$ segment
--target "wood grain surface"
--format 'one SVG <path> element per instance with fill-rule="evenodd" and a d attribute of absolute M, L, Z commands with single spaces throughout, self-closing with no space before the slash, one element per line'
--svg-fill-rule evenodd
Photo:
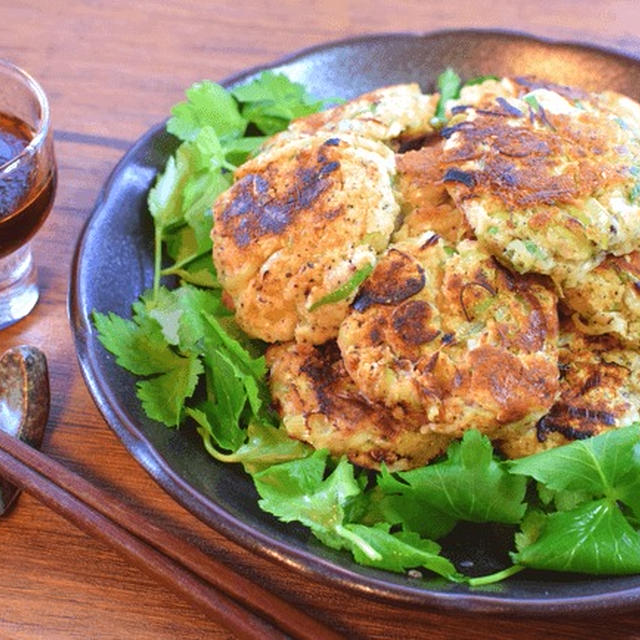
<path fill-rule="evenodd" d="M 625 638 L 639 637 L 640 614 L 539 620 L 465 616 L 396 608 L 296 576 L 288 569 L 247 553 L 192 517 L 151 480 L 105 424 L 85 388 L 77 364 L 65 305 L 74 245 L 106 178 L 127 147 L 152 125 L 163 119 L 191 82 L 205 78 L 219 80 L 243 68 L 272 61 L 293 50 L 350 35 L 387 31 L 426 31 L 455 27 L 504 28 L 565 40 L 589 42 L 640 56 L 640 9 L 637 0 L 542 0 L 524 3 L 502 0 L 482 3 L 471 0 L 385 2 L 355 1 L 232 0 L 0 0 L 0 56 L 30 70 L 41 81 L 51 100 L 60 177 L 55 209 L 35 241 L 35 256 L 39 266 L 42 298 L 33 315 L 0 334 L 0 351 L 25 342 L 39 347 L 48 354 L 52 388 L 52 410 L 44 451 L 205 550 L 218 553 L 243 574 L 262 583 L 353 638 Z M 223 628 L 130 565 L 108 547 L 89 538 L 25 494 L 13 512 L 0 522 L 0 639 L 218 639 L 231 637 Z"/>

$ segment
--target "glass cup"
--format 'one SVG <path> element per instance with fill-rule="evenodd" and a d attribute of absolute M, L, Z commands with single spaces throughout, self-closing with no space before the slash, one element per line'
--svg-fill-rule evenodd
<path fill-rule="evenodd" d="M 31 76 L 11 63 L 0 59 L 0 329 L 9 325 L 26 316 L 36 304 L 39 294 L 34 263 L 29 242 L 46 218 L 52 206 L 56 188 L 56 171 L 48 101 L 43 90 Z"/>

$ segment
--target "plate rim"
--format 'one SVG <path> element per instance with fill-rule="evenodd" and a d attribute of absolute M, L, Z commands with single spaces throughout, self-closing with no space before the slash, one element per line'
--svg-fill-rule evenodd
<path fill-rule="evenodd" d="M 505 599 L 498 594 L 453 591 L 449 592 L 390 583 L 372 576 L 364 576 L 306 550 L 288 546 L 243 523 L 211 499 L 199 492 L 170 467 L 153 445 L 120 409 L 112 391 L 96 372 L 95 355 L 90 348 L 89 339 L 94 329 L 82 310 L 80 288 L 82 261 L 89 232 L 108 203 L 113 187 L 136 153 L 165 130 L 167 119 L 151 127 L 135 140 L 118 161 L 101 187 L 90 213 L 82 227 L 74 251 L 67 295 L 67 311 L 81 373 L 92 399 L 105 421 L 135 460 L 168 495 L 205 524 L 247 550 L 287 566 L 313 579 L 391 604 L 427 606 L 440 611 L 472 613 L 498 613 L 514 616 L 550 617 L 556 615 L 594 615 L 604 612 L 623 612 L 640 606 L 640 585 L 602 593 L 560 598 Z M 232 86 L 262 71 L 289 64 L 313 54 L 347 45 L 379 40 L 426 39 L 443 36 L 470 35 L 516 38 L 553 47 L 575 48 L 607 55 L 640 64 L 640 55 L 593 43 L 545 37 L 523 31 L 500 28 L 448 28 L 429 31 L 398 31 L 369 33 L 324 41 L 277 58 L 272 61 L 243 69 L 217 82 L 224 86 Z"/>

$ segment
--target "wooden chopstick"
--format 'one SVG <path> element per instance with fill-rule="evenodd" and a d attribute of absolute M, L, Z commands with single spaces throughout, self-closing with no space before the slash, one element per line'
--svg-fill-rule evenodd
<path fill-rule="evenodd" d="M 278 639 L 288 637 L 304 640 L 339 640 L 342 636 L 289 603 L 240 575 L 224 564 L 158 526 L 59 463 L 0 429 L 0 473 L 80 528 L 113 546 L 135 563 L 175 589 L 201 609 L 242 638 Z"/>

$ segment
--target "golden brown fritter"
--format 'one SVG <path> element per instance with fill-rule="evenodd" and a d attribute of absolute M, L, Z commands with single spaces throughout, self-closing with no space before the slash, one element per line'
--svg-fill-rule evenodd
<path fill-rule="evenodd" d="M 514 427 L 507 429 L 505 434 L 494 442 L 508 457 L 515 458 L 597 435 L 609 430 L 628 425 L 639 419 L 640 399 L 640 353 L 637 349 L 625 347 L 613 336 L 588 336 L 580 333 L 569 321 L 560 333 L 559 364 L 561 373 L 559 398 L 547 415 L 530 428 Z"/>
<path fill-rule="evenodd" d="M 378 469 L 383 462 L 391 470 L 404 470 L 421 466 L 445 450 L 450 439 L 444 436 L 421 432 L 424 415 L 397 407 L 392 410 L 383 405 L 367 402 L 346 372 L 334 341 L 318 347 L 292 343 L 270 347 L 267 352 L 267 360 L 270 367 L 270 384 L 273 398 L 280 412 L 285 427 L 290 436 L 313 445 L 317 449 L 326 448 L 335 456 L 346 455 L 353 462 L 363 467 Z"/>
<path fill-rule="evenodd" d="M 364 94 L 335 107 L 293 121 L 286 130 L 267 141 L 267 148 L 280 145 L 284 141 L 308 135 L 315 135 L 320 131 L 361 135 L 370 139 L 392 143 L 399 147 L 404 141 L 424 136 L 434 132 L 431 123 L 439 98 L 438 94 L 424 95 L 416 82 L 380 88 Z"/>
<path fill-rule="evenodd" d="M 614 334 L 625 343 L 640 345 L 640 251 L 635 251 L 623 256 L 609 256 L 599 265 L 587 274 L 573 287 L 565 287 L 563 301 L 574 313 L 574 322 L 587 334 Z"/>
<path fill-rule="evenodd" d="M 237 322 L 250 335 L 269 342 L 295 340 L 320 343 L 336 336 L 339 324 L 347 312 L 350 298 L 314 307 L 324 298 L 348 283 L 359 270 L 375 263 L 377 254 L 387 246 L 399 212 L 392 188 L 395 165 L 393 153 L 383 144 L 357 136 L 318 134 L 271 148 L 241 166 L 236 173 L 234 185 L 220 196 L 214 206 L 214 259 L 221 285 L 234 301 Z"/>
<path fill-rule="evenodd" d="M 321 113 L 294 122 L 237 171 L 234 184 L 214 205 L 214 258 L 221 283 L 233 303 L 240 326 L 252 336 L 280 344 L 268 348 L 271 392 L 289 435 L 367 468 L 411 469 L 428 463 L 468 428 L 479 428 L 509 457 L 519 457 L 628 424 L 640 416 L 640 194 L 640 104 L 613 92 L 591 93 L 530 78 L 507 78 L 464 87 L 458 99 L 447 102 L 448 124 L 437 134 L 430 125 L 439 96 L 424 96 L 416 84 L 382 88 Z M 557 294 L 574 315 L 558 332 Z M 355 275 L 376 266 L 358 290 L 349 287 Z"/>
<path fill-rule="evenodd" d="M 401 208 L 403 223 L 393 237 L 394 241 L 404 240 L 421 234 L 429 230 L 433 231 L 449 242 L 457 242 L 464 237 L 471 237 L 472 231 L 461 210 L 457 208 L 450 196 L 442 180 L 443 172 L 440 160 L 442 152 L 442 140 L 437 138 L 424 147 L 396 155 L 397 174 L 395 185 Z"/>
<path fill-rule="evenodd" d="M 558 385 L 556 295 L 536 277 L 514 275 L 501 266 L 474 241 L 466 240 L 455 247 L 449 246 L 435 235 L 428 234 L 393 245 L 380 260 L 371 276 L 363 285 L 340 329 L 338 342 L 347 370 L 364 396 L 371 401 L 425 412 L 431 431 L 458 437 L 468 428 L 475 427 L 493 437 L 509 423 L 534 424 L 554 404 Z"/>
<path fill-rule="evenodd" d="M 479 241 L 501 260 L 518 271 L 548 274 L 561 286 L 573 286 L 609 252 L 619 255 L 633 251 L 640 241 L 640 201 L 634 198 L 640 155 L 640 145 L 630 126 L 603 98 L 566 87 L 519 79 L 522 86 L 532 90 L 518 98 L 496 98 L 492 108 L 458 107 L 443 134 L 448 138 L 444 146 L 445 182 L 457 206 L 463 210 Z"/>

